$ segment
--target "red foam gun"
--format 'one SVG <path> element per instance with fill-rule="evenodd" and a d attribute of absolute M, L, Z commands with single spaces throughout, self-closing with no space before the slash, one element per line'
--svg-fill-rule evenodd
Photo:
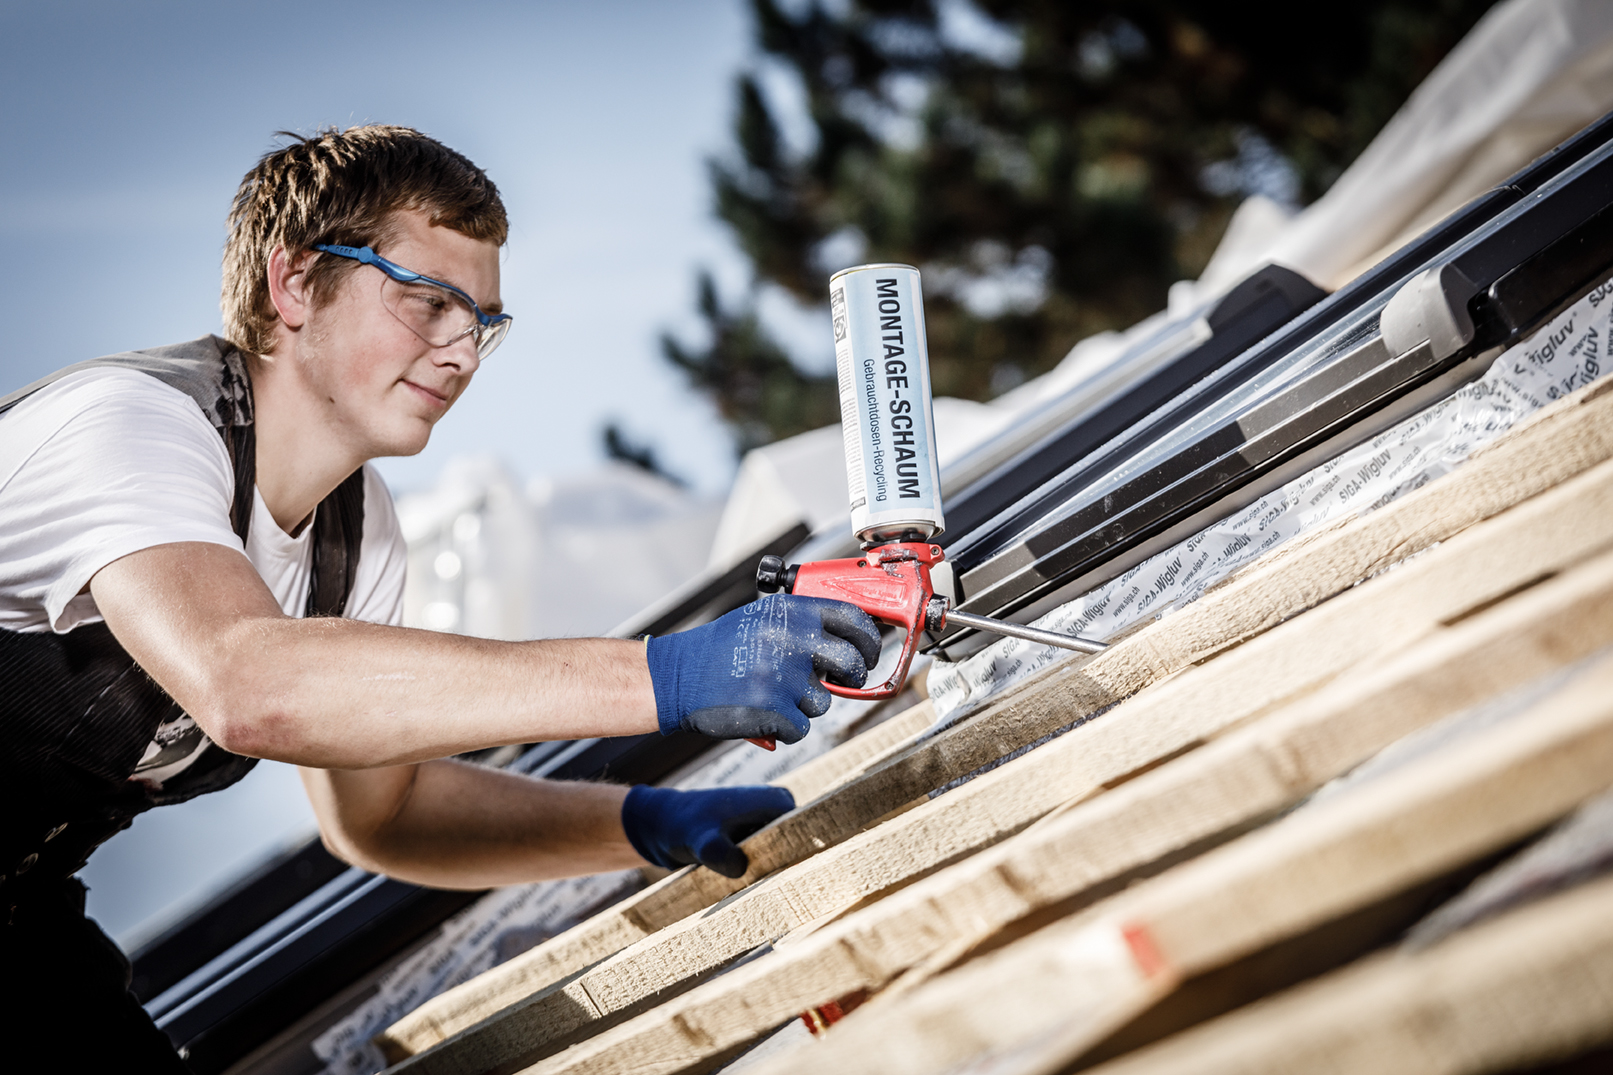
<path fill-rule="evenodd" d="M 905 683 L 922 631 L 938 633 L 951 623 L 1087 653 L 1103 651 L 1104 643 L 952 610 L 946 597 L 935 594 L 930 570 L 945 559 L 941 546 L 922 541 L 896 541 L 871 547 L 858 557 L 812 562 L 789 566 L 778 556 L 763 556 L 758 568 L 757 583 L 759 590 L 834 599 L 854 604 L 877 620 L 905 631 L 901 652 L 888 680 L 877 687 L 852 688 L 825 682 L 824 686 L 835 695 L 862 700 L 880 700 L 899 694 Z M 774 750 L 773 740 L 751 739 L 756 744 Z"/>

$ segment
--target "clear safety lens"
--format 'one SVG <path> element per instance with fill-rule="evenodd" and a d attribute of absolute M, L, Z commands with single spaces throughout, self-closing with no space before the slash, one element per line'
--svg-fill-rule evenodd
<path fill-rule="evenodd" d="M 507 317 L 486 326 L 481 325 L 473 309 L 461 294 L 433 284 L 421 282 L 403 283 L 386 276 L 382 285 L 382 301 L 388 310 L 422 339 L 436 348 L 446 346 L 468 334 L 474 337 L 479 359 L 486 359 L 507 335 L 511 322 Z"/>
<path fill-rule="evenodd" d="M 477 347 L 479 359 L 484 360 L 501 344 L 508 333 L 513 323 L 511 318 L 505 317 L 485 327 L 480 327 L 480 334 L 477 341 Z"/>
<path fill-rule="evenodd" d="M 429 344 L 437 347 L 446 346 L 478 325 L 474 312 L 461 297 L 446 289 L 425 282 L 403 283 L 383 276 L 382 294 L 383 304 L 402 322 Z"/>

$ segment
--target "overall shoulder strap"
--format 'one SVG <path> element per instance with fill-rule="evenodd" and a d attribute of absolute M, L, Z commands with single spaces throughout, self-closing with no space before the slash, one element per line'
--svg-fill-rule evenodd
<path fill-rule="evenodd" d="M 106 368 L 131 369 L 151 376 L 191 397 L 223 439 L 231 461 L 236 488 L 231 509 L 231 527 L 244 542 L 250 525 L 255 484 L 255 448 L 252 389 L 249 370 L 240 351 L 223 338 L 209 335 L 179 344 L 106 356 L 68 366 L 0 399 L 0 416 L 34 393 L 67 376 L 84 370 Z"/>
<path fill-rule="evenodd" d="M 318 507 L 313 524 L 312 574 L 305 616 L 341 616 L 352 591 L 361 549 L 364 523 L 365 475 L 362 466 L 341 483 Z"/>
<path fill-rule="evenodd" d="M 190 396 L 219 433 L 230 456 L 234 478 L 234 496 L 230 513 L 232 530 L 245 542 L 250 528 L 255 486 L 255 442 L 252 384 L 245 358 L 231 342 L 212 335 L 180 344 L 95 358 L 57 371 L 0 400 L 0 416 L 27 397 L 61 378 L 84 369 L 127 368 L 150 375 Z M 341 615 L 352 590 L 362 542 L 365 478 L 360 467 L 319 505 L 313 526 L 313 573 L 305 615 Z"/>
<path fill-rule="evenodd" d="M 71 374 L 96 368 L 123 368 L 149 374 L 192 397 L 215 428 L 223 429 L 234 425 L 250 425 L 253 419 L 250 377 L 242 353 L 225 339 L 209 335 L 178 344 L 99 357 L 62 368 L 0 399 L 0 414 L 34 393 Z"/>

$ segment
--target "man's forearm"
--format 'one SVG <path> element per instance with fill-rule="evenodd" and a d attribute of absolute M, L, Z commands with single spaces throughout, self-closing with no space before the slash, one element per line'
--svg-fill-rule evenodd
<path fill-rule="evenodd" d="M 98 572 L 90 585 L 98 606 L 119 641 L 215 741 L 233 752 L 330 770 L 398 765 L 506 743 L 641 733 L 658 728 L 653 687 L 641 643 L 600 638 L 509 643 L 332 618 L 296 619 L 283 615 L 244 556 L 223 546 L 192 543 L 152 547 L 117 561 Z"/>
<path fill-rule="evenodd" d="M 597 638 L 509 643 L 347 621 L 286 619 L 263 625 L 261 650 L 243 666 L 213 710 L 213 722 L 228 750 L 327 769 L 377 767 L 437 758 L 494 745 L 651 732 L 657 729 L 653 690 L 641 643 Z"/>
<path fill-rule="evenodd" d="M 645 865 L 626 838 L 620 818 L 627 787 L 576 781 L 546 781 L 453 761 L 437 761 L 387 772 L 303 771 L 303 780 L 320 818 L 323 838 L 335 853 L 358 866 L 411 882 L 447 888 L 477 888 L 602 872 Z"/>

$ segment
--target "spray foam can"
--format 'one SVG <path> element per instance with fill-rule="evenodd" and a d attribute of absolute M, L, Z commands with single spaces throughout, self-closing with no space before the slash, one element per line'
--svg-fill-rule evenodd
<path fill-rule="evenodd" d="M 927 540 L 944 530 L 919 270 L 901 264 L 873 264 L 844 269 L 830 277 L 830 290 L 852 528 L 865 547 L 894 540 Z"/>

